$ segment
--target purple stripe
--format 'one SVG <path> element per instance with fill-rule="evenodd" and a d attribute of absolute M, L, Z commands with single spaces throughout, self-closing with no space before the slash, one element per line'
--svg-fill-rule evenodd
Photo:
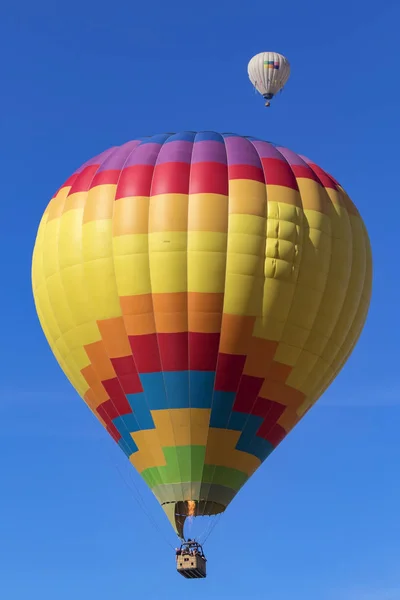
<path fill-rule="evenodd" d="M 261 164 L 259 156 L 253 144 L 247 139 L 239 137 L 228 137 L 224 139 L 227 151 L 228 163 L 230 165 L 246 165 L 260 167 L 261 169 Z"/>
<path fill-rule="evenodd" d="M 131 141 L 117 148 L 101 165 L 99 169 L 99 172 L 106 170 L 121 170 L 124 166 L 129 156 L 140 143 L 139 141 Z"/>
<path fill-rule="evenodd" d="M 299 155 L 302 160 L 307 164 L 309 165 L 311 164 L 315 164 L 315 162 L 310 159 L 309 158 L 304 156 L 305 155 Z"/>
<path fill-rule="evenodd" d="M 284 161 L 284 159 L 281 153 L 277 151 L 275 147 L 271 144 L 267 142 L 261 141 L 254 141 L 252 142 L 258 153 L 261 158 L 272 158 L 280 160 Z"/>
<path fill-rule="evenodd" d="M 94 165 L 101 165 L 114 151 L 118 149 L 118 147 L 113 147 L 97 155 L 86 162 L 80 167 L 74 172 L 76 173 L 81 173 L 86 167 Z"/>
<path fill-rule="evenodd" d="M 191 158 L 193 146 L 193 142 L 181 140 L 168 142 L 162 146 L 157 159 L 157 165 L 169 162 L 178 162 L 189 163 L 191 162 Z"/>
<path fill-rule="evenodd" d="M 157 160 L 162 145 L 158 143 L 144 143 L 146 144 L 141 144 L 136 147 L 128 158 L 124 167 L 128 167 L 136 165 L 150 165 L 154 166 Z"/>
<path fill-rule="evenodd" d="M 282 147 L 277 147 L 277 150 L 282 154 L 289 164 L 290 165 L 292 165 L 307 166 L 303 159 L 298 155 L 292 151 L 286 148 Z"/>
<path fill-rule="evenodd" d="M 227 160 L 225 144 L 221 141 L 206 140 L 204 141 L 199 141 L 194 143 L 193 148 L 191 163 L 208 162 L 214 162 L 218 163 L 227 164 Z"/>

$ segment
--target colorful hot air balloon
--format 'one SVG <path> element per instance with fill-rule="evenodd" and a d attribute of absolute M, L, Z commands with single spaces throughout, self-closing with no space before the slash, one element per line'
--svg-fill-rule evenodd
<path fill-rule="evenodd" d="M 271 142 L 230 134 L 182 132 L 138 139 L 104 152 L 78 169 L 55 194 L 42 217 L 34 250 L 32 274 L 35 303 L 44 333 L 64 373 L 152 490 L 181 537 L 186 514 L 217 514 L 223 512 L 243 485 L 313 405 L 341 369 L 353 349 L 365 322 L 371 294 L 371 257 L 368 236 L 360 215 L 340 184 L 310 160 Z"/>
<path fill-rule="evenodd" d="M 266 106 L 270 106 L 270 101 L 278 92 L 282 90 L 290 75 L 290 64 L 286 57 L 276 52 L 261 52 L 253 57 L 248 64 L 248 75 L 251 82 L 257 91 L 263 96 L 266 101 Z"/>

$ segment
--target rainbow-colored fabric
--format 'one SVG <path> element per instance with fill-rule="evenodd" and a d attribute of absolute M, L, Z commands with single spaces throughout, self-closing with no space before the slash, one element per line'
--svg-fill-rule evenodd
<path fill-rule="evenodd" d="M 278 61 L 273 61 L 266 60 L 268 61 L 264 61 L 264 67 L 268 69 L 272 69 L 279 70 L 280 66 Z"/>
<path fill-rule="evenodd" d="M 371 289 L 371 261 L 368 237 L 358 212 L 339 184 L 313 162 L 284 148 L 262 140 L 230 134 L 184 132 L 137 139 L 105 151 L 78 169 L 55 194 L 41 220 L 33 258 L 33 287 L 39 319 L 53 351 L 74 387 L 143 477 L 166 510 L 181 500 L 208 501 L 224 509 L 250 476 L 286 436 L 334 378 L 351 351 L 365 321 Z"/>

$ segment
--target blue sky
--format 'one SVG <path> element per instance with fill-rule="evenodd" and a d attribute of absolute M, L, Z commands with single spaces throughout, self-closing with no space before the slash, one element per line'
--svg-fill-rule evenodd
<path fill-rule="evenodd" d="M 144 2 L 71 1 L 63 3 L 22 1 L 4 5 L 0 21 L 0 43 L 2 56 L 1 127 L 2 232 L 0 239 L 2 278 L 0 305 L 2 320 L 0 403 L 0 550 L 1 596 L 6 600 L 74 600 L 128 597 L 150 600 L 173 599 L 189 591 L 192 599 L 357 600 L 400 600 L 400 438 L 400 386 L 398 380 L 400 286 L 398 282 L 398 229 L 400 217 L 398 175 L 398 78 L 400 5 L 397 1 L 339 0 L 332 2 L 287 0 L 283 3 L 210 1 L 193 4 L 179 0 Z M 67 382 L 53 358 L 36 319 L 30 285 L 30 261 L 38 221 L 52 193 L 82 162 L 103 150 L 137 136 L 184 129 L 229 131 L 271 139 L 313 159 L 340 180 L 360 209 L 370 233 L 374 259 L 374 292 L 367 326 L 352 357 L 330 390 L 247 484 L 217 526 L 208 544 L 209 578 L 191 583 L 175 575 L 173 553 L 164 540 L 175 543 L 168 524 L 154 499 Z M 284 93 L 267 112 L 247 81 L 246 66 L 250 56 L 268 48 L 288 55 L 293 73 Z M 146 519 L 120 475 L 132 478 L 162 534 Z"/>

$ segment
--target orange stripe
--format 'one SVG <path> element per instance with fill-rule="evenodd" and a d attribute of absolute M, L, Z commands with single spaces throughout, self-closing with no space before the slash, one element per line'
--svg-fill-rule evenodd
<path fill-rule="evenodd" d="M 83 347 L 87 354 L 93 367 L 98 375 L 99 379 L 102 381 L 112 378 L 116 376 L 112 363 L 105 350 L 104 344 L 102 341 L 98 341 Z"/>
<path fill-rule="evenodd" d="M 109 397 L 106 391 L 98 377 L 92 365 L 89 365 L 83 369 L 82 369 L 81 373 L 89 385 L 92 390 L 93 394 L 91 396 L 96 407 L 102 403 L 109 399 Z"/>
<path fill-rule="evenodd" d="M 83 224 L 91 221 L 107 219 L 111 219 L 113 215 L 113 210 L 115 198 L 116 185 L 109 184 L 107 185 L 102 185 L 91 188 L 87 195 L 87 198 L 83 218 Z"/>
<path fill-rule="evenodd" d="M 129 335 L 141 335 L 155 333 L 155 324 L 154 320 L 152 296 L 151 294 L 141 294 L 143 295 L 128 296 L 120 297 L 120 303 L 125 325 L 126 333 Z"/>
<path fill-rule="evenodd" d="M 220 194 L 214 194 L 201 193 L 189 195 L 189 206 L 188 231 L 222 232 L 226 234 L 228 227 L 228 197 Z"/>
<path fill-rule="evenodd" d="M 103 341 L 106 352 L 110 358 L 117 358 L 131 355 L 131 350 L 124 323 L 123 317 L 118 317 L 97 322 Z"/>
<path fill-rule="evenodd" d="M 151 197 L 149 213 L 149 222 L 148 229 L 149 233 L 164 232 L 187 232 L 188 218 L 188 196 L 184 194 L 161 194 L 156 196 Z"/>
<path fill-rule="evenodd" d="M 266 379 L 263 384 L 259 396 L 280 403 L 286 406 L 290 406 L 292 409 L 296 409 L 303 403 L 305 396 L 303 393 L 288 386 L 281 382 L 274 381 L 269 379 Z"/>
<path fill-rule="evenodd" d="M 127 197 L 116 200 L 115 202 L 113 222 L 113 235 L 115 236 L 138 233 L 139 234 L 148 234 L 149 208 L 149 197 L 138 196 L 136 197 Z"/>
<path fill-rule="evenodd" d="M 238 355 L 246 355 L 249 348 L 249 343 L 252 336 L 255 321 L 255 317 L 224 314 L 222 318 L 220 352 L 223 353 Z"/>
<path fill-rule="evenodd" d="M 62 188 L 57 194 L 50 202 L 48 206 L 48 215 L 47 222 L 55 219 L 61 217 L 67 194 L 70 188 Z"/>
<path fill-rule="evenodd" d="M 77 192 L 67 196 L 63 210 L 63 214 L 67 211 L 84 207 L 86 202 L 87 196 L 87 192 Z"/>
<path fill-rule="evenodd" d="M 84 394 L 84 399 L 87 404 L 92 411 L 95 411 L 97 408 L 103 401 L 101 398 L 100 402 L 92 389 L 91 388 Z M 96 417 L 100 420 L 103 425 L 106 426 L 105 422 L 102 420 L 100 416 L 96 413 Z"/>
<path fill-rule="evenodd" d="M 253 337 L 251 341 L 251 344 L 247 354 L 247 357 L 244 369 L 244 374 L 256 377 L 265 377 L 272 362 L 279 342 L 270 341 L 261 338 Z"/>
<path fill-rule="evenodd" d="M 272 361 L 267 375 L 267 379 L 271 379 L 270 380 L 284 383 L 287 379 L 292 371 L 293 367 L 291 366 L 274 361 Z"/>

